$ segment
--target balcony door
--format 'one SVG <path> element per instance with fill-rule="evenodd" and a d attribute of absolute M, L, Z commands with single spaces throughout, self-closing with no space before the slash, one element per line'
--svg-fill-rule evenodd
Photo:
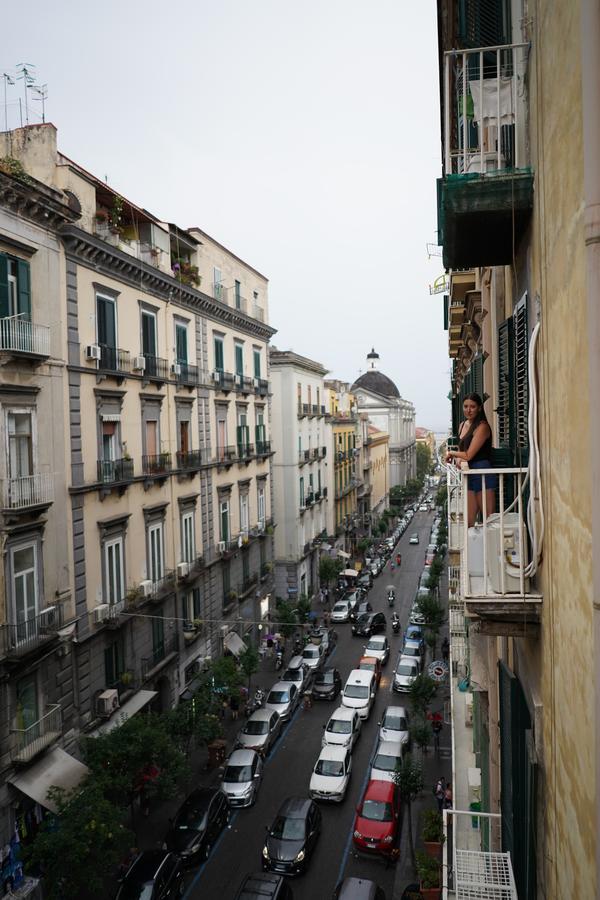
<path fill-rule="evenodd" d="M 17 642 L 21 643 L 35 636 L 37 627 L 36 617 L 38 610 L 37 563 L 37 549 L 35 543 L 12 549 L 11 557 L 12 565 L 12 590 Z"/>
<path fill-rule="evenodd" d="M 15 725 L 18 731 L 25 731 L 31 728 L 39 722 L 40 716 L 37 681 L 35 674 L 31 674 L 22 678 L 17 682 L 16 689 L 16 718 Z"/>
<path fill-rule="evenodd" d="M 176 357 L 176 363 L 186 365 L 188 361 L 187 332 L 187 327 L 182 323 L 176 323 L 175 327 Z"/>
<path fill-rule="evenodd" d="M 258 520 L 261 525 L 264 525 L 266 520 L 265 511 L 265 493 L 264 488 L 258 488 Z"/>
<path fill-rule="evenodd" d="M 116 340 L 116 319 L 115 300 L 97 294 L 96 303 L 97 341 L 101 349 L 101 365 L 106 368 L 113 369 L 117 369 Z"/>
<path fill-rule="evenodd" d="M 146 374 L 151 376 L 157 374 L 157 366 L 156 362 L 157 354 L 157 323 L 155 314 L 146 310 L 142 310 L 141 318 L 142 332 L 142 354 L 146 360 Z"/>
<path fill-rule="evenodd" d="M 12 410 L 7 413 L 9 479 L 23 479 L 33 475 L 33 465 L 32 416 L 31 412 L 23 410 Z"/>
<path fill-rule="evenodd" d="M 217 456 L 220 461 L 224 461 L 227 444 L 227 424 L 225 418 L 217 418 Z"/>
<path fill-rule="evenodd" d="M 160 581 L 164 574 L 164 553 L 163 524 L 159 523 L 151 526 L 148 530 L 149 560 L 149 579 L 154 583 Z"/>
<path fill-rule="evenodd" d="M 158 420 L 146 420 L 145 434 L 146 442 L 146 455 L 155 458 L 158 454 Z"/>
<path fill-rule="evenodd" d="M 248 494 L 245 493 L 240 495 L 240 531 L 244 532 L 248 532 L 249 528 L 249 511 Z"/>
<path fill-rule="evenodd" d="M 179 420 L 179 452 L 183 455 L 187 455 L 190 450 L 190 420 Z"/>
<path fill-rule="evenodd" d="M 105 602 L 111 605 L 118 603 L 123 599 L 124 595 L 123 537 L 119 537 L 115 539 L 107 542 L 104 547 L 105 579 Z"/>

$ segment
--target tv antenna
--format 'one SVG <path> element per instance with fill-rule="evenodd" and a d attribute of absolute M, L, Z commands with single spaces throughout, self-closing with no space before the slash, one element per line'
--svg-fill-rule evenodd
<path fill-rule="evenodd" d="M 28 85 L 30 90 L 38 95 L 37 97 L 33 97 L 32 100 L 37 102 L 41 102 L 42 106 L 42 123 L 45 123 L 45 102 L 47 98 L 48 94 L 48 88 L 47 84 L 39 86 L 32 84 Z"/>
<path fill-rule="evenodd" d="M 430 259 L 433 257 L 442 257 L 442 249 L 439 245 L 431 243 L 427 243 L 426 247 L 428 259 Z"/>
<path fill-rule="evenodd" d="M 28 98 L 27 89 L 33 85 L 35 81 L 34 65 L 29 63 L 19 63 L 17 66 L 17 72 L 21 72 L 17 76 L 17 80 L 22 80 L 24 84 L 25 114 L 26 124 L 29 125 L 28 106 Z"/>
<path fill-rule="evenodd" d="M 5 72 L 4 72 L 2 76 L 4 83 L 4 102 L 5 124 L 5 131 L 8 132 L 8 115 L 7 92 L 7 86 L 16 84 L 12 76 Z"/>

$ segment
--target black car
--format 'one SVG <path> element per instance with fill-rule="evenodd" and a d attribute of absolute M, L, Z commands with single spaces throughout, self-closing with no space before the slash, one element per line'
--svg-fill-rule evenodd
<path fill-rule="evenodd" d="M 262 872 L 260 873 L 253 873 L 246 876 L 241 887 L 235 897 L 235 900 L 293 900 L 293 894 L 290 885 L 283 876 L 268 872 Z"/>
<path fill-rule="evenodd" d="M 303 872 L 315 848 L 321 829 L 321 812 L 312 800 L 305 798 L 287 798 L 281 806 L 272 826 L 267 828 L 267 835 L 262 854 L 262 868 L 275 872 L 290 875 L 299 874 Z"/>
<path fill-rule="evenodd" d="M 231 815 L 229 804 L 224 793 L 219 788 L 202 788 L 191 793 L 184 802 L 177 813 L 165 838 L 164 848 L 179 854 L 185 864 L 195 862 L 201 859 L 207 859 L 215 842 L 228 823 Z"/>
<path fill-rule="evenodd" d="M 316 674 L 312 689 L 312 696 L 313 700 L 332 700 L 336 698 L 340 692 L 342 687 L 341 677 L 339 671 L 335 668 L 328 668 Z"/>
<path fill-rule="evenodd" d="M 380 612 L 374 613 L 364 613 L 356 620 L 352 626 L 352 633 L 354 636 L 369 637 L 374 634 L 386 631 L 386 619 L 384 614 Z"/>
<path fill-rule="evenodd" d="M 153 900 L 172 900 L 183 896 L 185 890 L 183 865 L 181 860 L 176 854 L 159 850 L 149 850 L 140 853 L 126 873 L 116 896 L 116 900 L 144 900 L 149 897 Z"/>
<path fill-rule="evenodd" d="M 375 882 L 363 878 L 349 877 L 337 885 L 333 895 L 333 900 L 385 900 L 385 893 Z"/>
<path fill-rule="evenodd" d="M 350 616 L 351 621 L 357 621 L 361 616 L 373 611 L 373 608 L 370 602 L 365 600 L 361 602 L 351 611 Z"/>
<path fill-rule="evenodd" d="M 371 573 L 367 570 L 362 574 L 360 575 L 357 581 L 357 586 L 362 588 L 368 591 L 372 587 L 373 583 L 373 577 Z"/>

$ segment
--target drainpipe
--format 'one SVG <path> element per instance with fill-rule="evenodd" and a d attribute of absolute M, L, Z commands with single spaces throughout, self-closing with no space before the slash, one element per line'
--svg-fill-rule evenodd
<path fill-rule="evenodd" d="M 584 152 L 584 221 L 587 279 L 587 303 L 589 374 L 590 398 L 598 396 L 600 385 L 600 309 L 597 301 L 600 296 L 600 108 L 598 101 L 600 94 L 600 4 L 595 0 L 581 0 L 582 105 Z M 600 546 L 600 417 L 594 413 L 590 399 L 590 486 L 592 493 L 592 548 Z M 600 710 L 600 553 L 591 552 L 595 675 L 595 710 Z M 600 752 L 600 716 L 595 715 L 596 777 L 595 803 L 596 835 L 600 834 Z M 598 873 L 600 869 L 600 840 L 596 837 L 596 897 L 600 896 Z"/>

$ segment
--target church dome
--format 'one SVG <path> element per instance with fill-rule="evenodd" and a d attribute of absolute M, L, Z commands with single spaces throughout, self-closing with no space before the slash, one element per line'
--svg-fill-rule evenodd
<path fill-rule="evenodd" d="M 391 379 L 377 369 L 377 364 L 379 360 L 379 356 L 373 348 L 367 356 L 368 367 L 366 372 L 359 377 L 351 387 L 351 391 L 361 388 L 388 397 L 400 398 L 400 394 L 397 387 Z"/>

